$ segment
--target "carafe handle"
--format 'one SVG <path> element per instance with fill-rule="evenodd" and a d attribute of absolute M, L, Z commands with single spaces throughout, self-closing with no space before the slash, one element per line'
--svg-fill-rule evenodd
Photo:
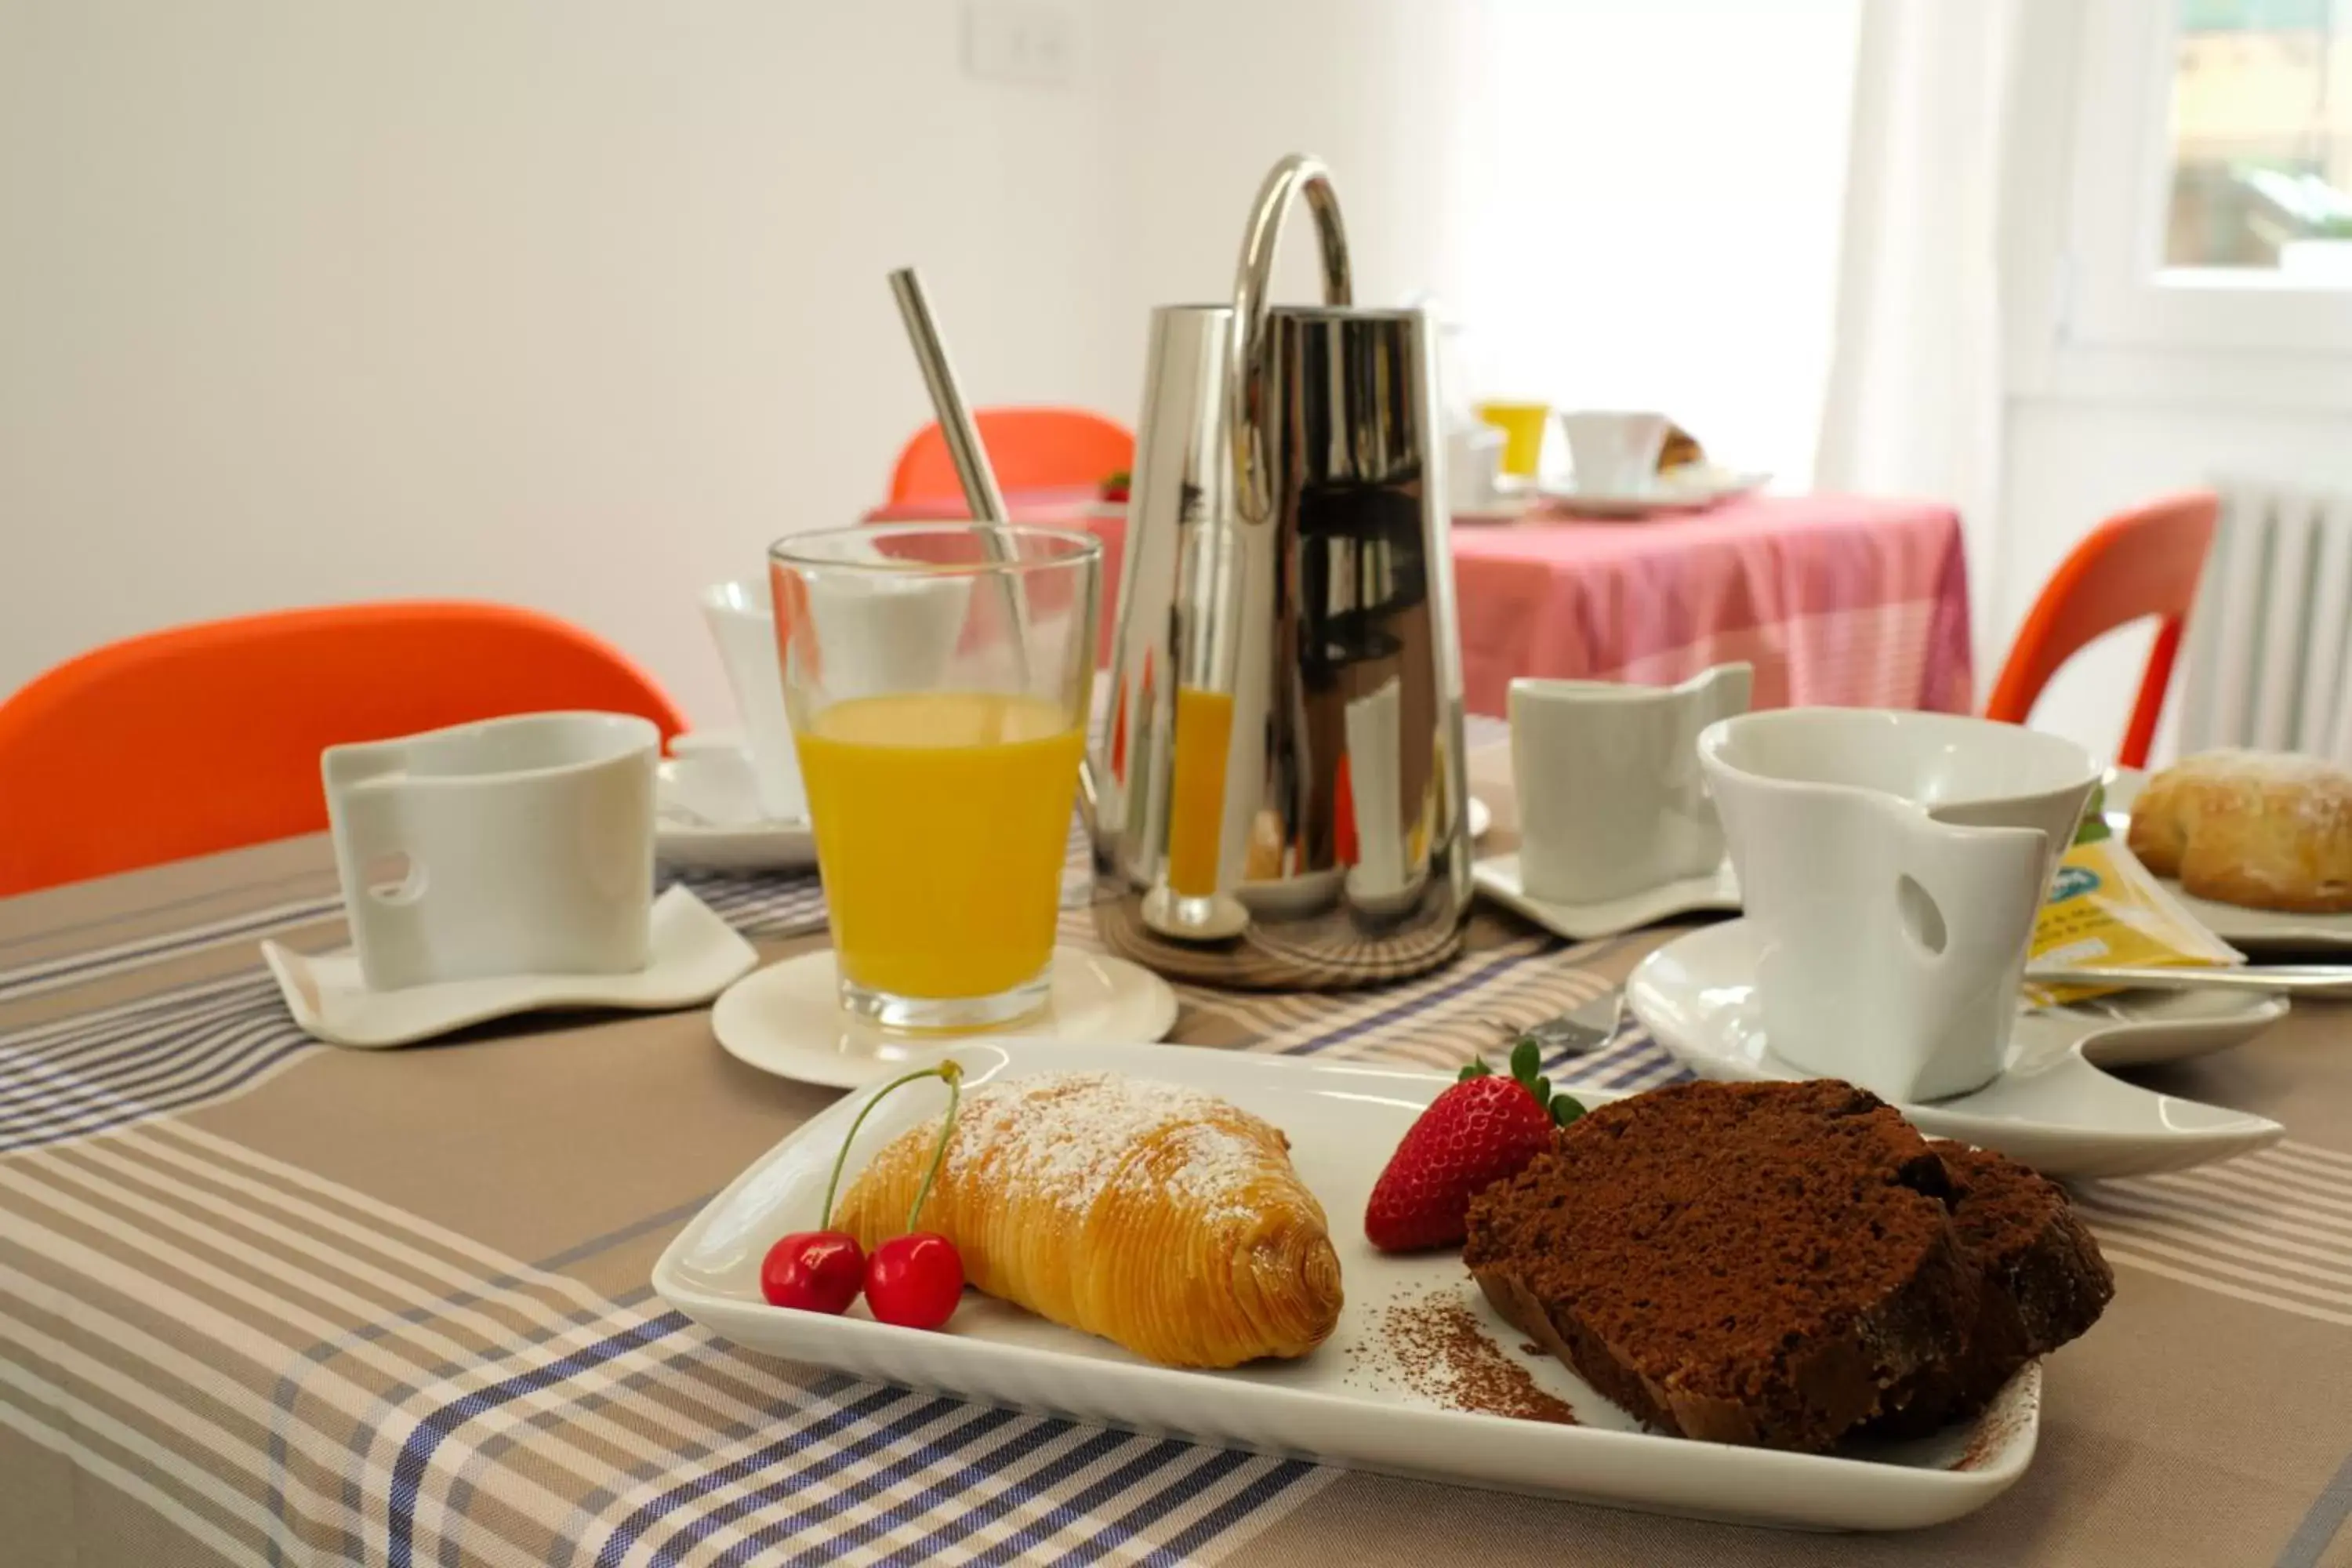
<path fill-rule="evenodd" d="M 1273 509 L 1265 420 L 1266 304 L 1274 258 L 1284 220 L 1295 197 L 1303 190 L 1317 227 L 1326 305 L 1345 307 L 1352 304 L 1352 283 L 1346 236 L 1336 191 L 1322 162 L 1309 155 L 1294 153 L 1278 162 L 1262 184 L 1246 228 L 1236 275 L 1233 330 L 1228 336 L 1227 368 L 1237 510 L 1244 522 L 1264 522 Z"/>

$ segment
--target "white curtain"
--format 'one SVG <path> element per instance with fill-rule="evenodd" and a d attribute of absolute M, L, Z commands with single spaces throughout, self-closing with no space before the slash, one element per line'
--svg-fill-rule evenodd
<path fill-rule="evenodd" d="M 1951 501 L 1964 518 L 1980 666 L 1991 584 L 1997 581 L 2003 425 L 2001 230 L 2004 175 L 2023 0 L 1864 0 L 1858 48 L 1833 345 L 1815 473 L 1820 489 L 1916 495 Z"/>

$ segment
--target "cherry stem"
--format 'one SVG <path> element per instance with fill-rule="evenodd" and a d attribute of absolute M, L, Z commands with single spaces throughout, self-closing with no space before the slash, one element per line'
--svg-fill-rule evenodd
<path fill-rule="evenodd" d="M 906 1228 L 910 1233 L 914 1230 L 919 1212 L 929 1194 L 940 1171 L 952 1133 L 960 1100 L 961 1068 L 953 1060 L 942 1064 L 940 1074 L 949 1089 L 949 1104 L 943 1119 L 940 1135 L 930 1162 L 910 1207 Z"/>
<path fill-rule="evenodd" d="M 937 1077 L 946 1080 L 950 1089 L 950 1104 L 947 1123 L 942 1131 L 941 1142 L 914 1203 L 918 1211 L 928 1194 L 941 1162 L 960 1095 L 961 1066 L 951 1058 L 934 1067 L 913 1071 L 889 1082 L 873 1095 L 858 1111 L 842 1142 L 829 1177 L 820 1217 L 820 1229 L 831 1229 L 835 1194 L 845 1162 L 860 1128 L 872 1110 L 898 1089 L 919 1079 Z"/>

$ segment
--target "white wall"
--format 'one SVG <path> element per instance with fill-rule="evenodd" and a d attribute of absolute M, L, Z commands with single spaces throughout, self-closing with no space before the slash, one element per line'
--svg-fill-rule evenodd
<path fill-rule="evenodd" d="M 702 722 L 730 708 L 690 601 L 700 584 L 752 569 L 772 535 L 850 521 L 882 494 L 891 456 L 929 411 L 882 280 L 892 265 L 921 264 L 974 402 L 1073 401 L 1133 417 L 1150 306 L 1226 296 L 1249 198 L 1276 155 L 1307 149 L 1331 163 L 1347 206 L 1360 300 L 1390 304 L 1433 289 L 1486 346 L 1481 391 L 1525 382 L 1562 401 L 1663 403 L 1729 461 L 1772 465 L 1800 485 L 1811 455 L 1831 277 L 1853 0 L 1790 0 L 1766 17 L 1739 0 L 1056 0 L 1076 29 L 1073 85 L 1027 88 L 971 80 L 961 71 L 961 1 L 642 0 L 0 0 L 0 692 L 92 643 L 174 622 L 297 604 L 410 595 L 478 595 L 542 605 L 635 652 Z M 1306 298 L 1315 279 L 1306 235 L 1286 242 L 1276 298 Z"/>
<path fill-rule="evenodd" d="M 758 567 L 761 544 L 782 531 L 851 521 L 881 494 L 896 447 L 929 414 L 882 275 L 920 263 L 974 401 L 1131 404 L 1141 330 L 1109 300 L 1112 174 L 1094 0 L 1061 0 L 1078 24 L 1077 86 L 1037 89 L 975 82 L 961 75 L 956 0 L 703 0 L 656 6 L 629 0 L 0 0 L 0 692 L 93 642 L 171 622 L 300 603 L 409 595 L 480 595 L 541 605 L 608 634 L 646 661 L 693 714 L 724 717 L 724 688 L 690 602 L 699 584 Z"/>

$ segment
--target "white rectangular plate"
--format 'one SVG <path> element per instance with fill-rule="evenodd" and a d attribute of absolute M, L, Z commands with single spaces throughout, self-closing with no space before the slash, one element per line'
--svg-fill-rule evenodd
<path fill-rule="evenodd" d="M 2225 942 L 2251 954 L 2352 949 L 2352 913 L 2315 914 L 2260 910 L 2200 899 L 2188 894 L 2175 879 L 2164 883 L 2193 917 Z M 2147 774 L 2141 771 L 2117 768 L 2107 781 L 2103 809 L 2116 838 L 2127 838 L 2130 807 L 2147 784 Z"/>
<path fill-rule="evenodd" d="M 858 1309 L 841 1318 L 769 1308 L 756 1284 L 762 1254 L 783 1233 L 814 1227 L 828 1166 L 864 1095 L 852 1095 L 797 1130 L 718 1196 L 669 1247 L 654 1272 L 654 1287 L 676 1309 L 739 1345 L 882 1381 L 1133 1430 L 1362 1468 L 1691 1516 L 1816 1529 L 1900 1529 L 1934 1525 L 1976 1510 L 2014 1483 L 2032 1457 L 2038 1433 L 2039 1367 L 2027 1367 L 1980 1419 L 1924 1439 L 1824 1457 L 1791 1454 L 1652 1435 L 1549 1359 L 1523 1353 L 1520 1336 L 1492 1314 L 1454 1254 L 1387 1258 L 1365 1243 L 1360 1220 L 1372 1184 L 1411 1121 L 1452 1079 L 1432 1072 L 1184 1047 L 1008 1041 L 950 1048 L 975 1081 L 1054 1070 L 1113 1070 L 1209 1090 L 1265 1118 L 1288 1134 L 1297 1168 L 1329 1214 L 1348 1302 L 1333 1338 L 1307 1359 L 1214 1373 L 1159 1368 L 1103 1342 L 971 1292 L 947 1330 L 930 1333 L 876 1324 Z M 1581 1426 L 1565 1426 L 1458 1411 L 1413 1391 L 1382 1329 L 1391 1305 L 1453 1297 L 1472 1307 L 1500 1352 L 1574 1407 Z M 941 1094 L 920 1084 L 897 1093 L 870 1116 L 850 1157 L 853 1171 L 893 1136 L 940 1110 Z"/>

